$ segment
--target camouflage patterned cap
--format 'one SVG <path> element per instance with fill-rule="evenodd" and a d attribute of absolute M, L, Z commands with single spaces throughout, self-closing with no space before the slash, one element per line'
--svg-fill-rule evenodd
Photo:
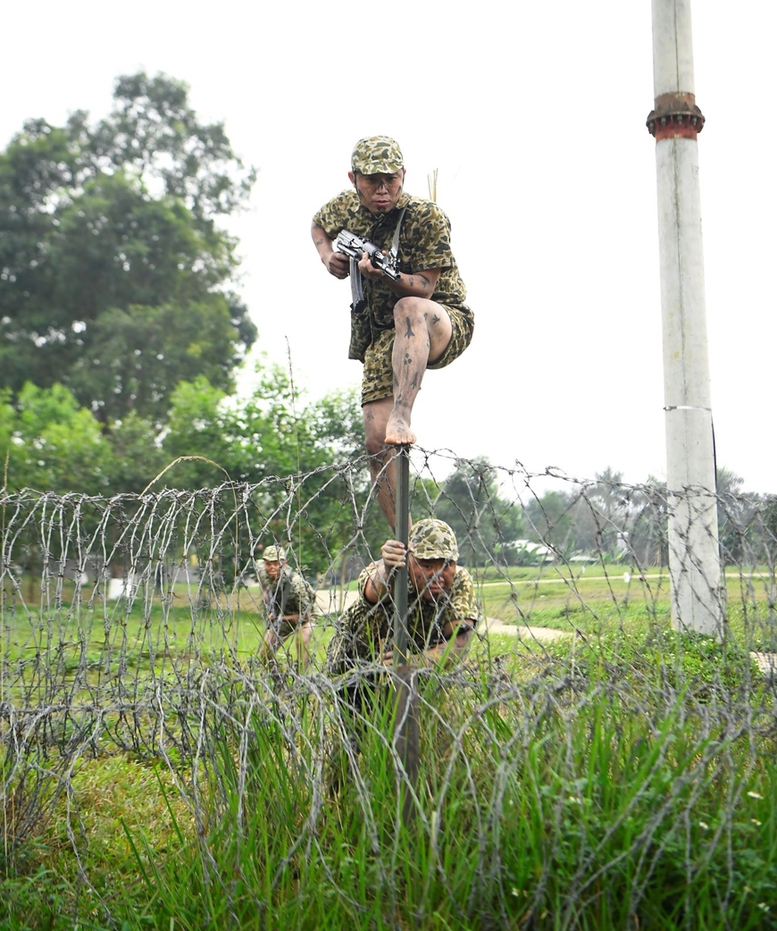
<path fill-rule="evenodd" d="M 286 561 L 286 555 L 285 550 L 281 547 L 272 545 L 265 548 L 263 555 L 264 561 Z"/>
<path fill-rule="evenodd" d="M 443 559 L 454 562 L 458 560 L 459 554 L 455 534 L 449 525 L 441 520 L 433 518 L 427 518 L 414 523 L 410 531 L 408 541 L 409 547 L 418 559 Z"/>
<path fill-rule="evenodd" d="M 375 174 L 393 174 L 401 170 L 404 166 L 404 159 L 398 143 L 390 137 L 380 135 L 365 137 L 357 142 L 353 151 L 351 160 L 352 170 L 366 175 Z"/>

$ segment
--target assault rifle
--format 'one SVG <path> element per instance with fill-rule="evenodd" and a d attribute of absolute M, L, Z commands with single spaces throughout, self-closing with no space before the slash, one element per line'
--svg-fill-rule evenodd
<path fill-rule="evenodd" d="M 362 238 L 347 230 L 342 230 L 338 236 L 335 245 L 336 250 L 357 260 L 361 259 L 363 252 L 368 255 L 373 266 L 383 272 L 385 276 L 395 280 L 399 278 L 399 272 L 396 267 L 396 258 L 383 252 L 374 244 L 368 240 Z"/>

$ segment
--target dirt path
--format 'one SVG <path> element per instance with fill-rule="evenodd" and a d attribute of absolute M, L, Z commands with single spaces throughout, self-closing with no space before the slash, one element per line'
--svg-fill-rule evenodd
<path fill-rule="evenodd" d="M 480 625 L 479 630 L 483 632 L 518 637 L 522 639 L 546 642 L 563 637 L 573 636 L 572 632 L 561 631 L 554 629 L 512 624 L 507 624 L 495 618 L 486 618 L 484 623 Z M 320 611 L 325 614 L 330 612 L 342 610 L 340 603 L 339 593 L 333 590 L 319 590 L 317 594 L 317 601 Z M 777 653 L 759 653 L 753 652 L 752 655 L 765 675 L 769 677 L 777 677 Z M 357 597 L 356 592 L 345 592 L 345 608 Z"/>
<path fill-rule="evenodd" d="M 484 625 L 487 633 L 500 634 L 519 637 L 523 639 L 532 639 L 542 641 L 549 641 L 564 637 L 571 636 L 571 633 L 553 629 L 512 624 L 506 624 L 494 618 L 487 618 L 484 624 L 478 629 L 482 630 Z"/>
<path fill-rule="evenodd" d="M 482 632 L 484 628 L 487 633 L 499 634 L 543 641 L 548 641 L 571 635 L 570 633 L 552 629 L 513 624 L 506 624 L 494 618 L 487 618 L 479 628 Z M 358 597 L 356 592 L 345 592 L 342 601 L 338 590 L 319 590 L 316 595 L 319 610 L 324 614 L 340 611 L 347 607 Z"/>

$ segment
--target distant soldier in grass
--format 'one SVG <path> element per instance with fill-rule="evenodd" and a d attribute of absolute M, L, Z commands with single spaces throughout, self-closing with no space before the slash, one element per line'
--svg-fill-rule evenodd
<path fill-rule="evenodd" d="M 328 650 L 328 668 L 331 675 L 338 675 L 371 663 L 382 663 L 391 660 L 393 645 L 394 603 L 392 597 L 392 576 L 395 570 L 408 563 L 408 651 L 421 657 L 424 662 L 451 662 L 463 655 L 481 618 L 472 578 L 466 569 L 457 565 L 458 549 L 455 534 L 447 523 L 435 518 L 425 518 L 415 523 L 410 531 L 407 550 L 400 541 L 389 539 L 383 545 L 381 559 L 371 564 L 361 573 L 358 583 L 358 599 L 341 615 Z"/>
<path fill-rule="evenodd" d="M 320 209 L 313 219 L 312 238 L 326 270 L 337 279 L 360 276 L 365 306 L 352 307 L 350 357 L 363 361 L 362 404 L 366 446 L 381 508 L 393 529 L 395 524 L 395 480 L 393 459 L 387 455 L 389 446 L 410 445 L 417 441 L 411 426 L 411 414 L 427 368 L 442 369 L 459 356 L 471 342 L 474 326 L 473 312 L 466 306 L 466 289 L 450 247 L 450 221 L 436 203 L 404 193 L 405 166 L 398 143 L 385 135 L 362 138 L 353 149 L 349 179 L 353 188 L 342 192 Z M 367 240 L 385 255 L 395 255 L 397 260 L 391 277 L 374 265 L 366 251 L 356 260 L 335 249 L 338 236 L 345 230 Z"/>
<path fill-rule="evenodd" d="M 284 548 L 275 545 L 266 547 L 258 573 L 267 615 L 267 627 L 260 652 L 260 659 L 271 662 L 275 667 L 275 654 L 280 645 L 292 635 L 297 634 L 297 661 L 299 670 L 304 671 L 310 663 L 310 641 L 312 634 L 312 618 L 315 602 L 315 596 L 312 588 L 302 575 L 289 567 Z"/>

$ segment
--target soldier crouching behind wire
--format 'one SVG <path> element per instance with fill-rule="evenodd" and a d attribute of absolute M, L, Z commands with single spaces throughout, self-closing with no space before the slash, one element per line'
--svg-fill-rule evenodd
<path fill-rule="evenodd" d="M 415 523 L 410 531 L 407 549 L 401 541 L 388 539 L 381 548 L 382 558 L 362 571 L 358 583 L 358 598 L 340 617 L 327 652 L 327 669 L 330 676 L 343 678 L 338 690 L 347 711 L 347 741 L 333 759 L 330 787 L 336 792 L 343 781 L 345 769 L 344 755 L 353 756 L 359 752 L 362 732 L 361 717 L 369 717 L 375 698 L 380 666 L 390 667 L 393 657 L 393 630 L 395 609 L 392 594 L 393 572 L 406 564 L 408 570 L 407 663 L 446 666 L 458 660 L 466 653 L 481 617 L 475 598 L 474 584 L 469 572 L 457 564 L 459 556 L 456 537 L 449 525 L 439 519 L 427 518 Z M 412 782 L 419 765 L 417 690 L 412 683 L 414 664 L 394 670 L 398 687 L 396 719 L 398 723 L 397 748 L 405 770 Z"/>
<path fill-rule="evenodd" d="M 285 550 L 278 546 L 268 546 L 264 551 L 263 560 L 258 573 L 267 616 L 267 627 L 259 654 L 260 661 L 270 663 L 272 670 L 277 671 L 276 653 L 281 644 L 293 635 L 297 634 L 297 656 L 298 670 L 304 673 L 310 662 L 310 641 L 313 629 L 312 618 L 315 602 L 313 589 L 300 573 L 288 566 Z"/>
<path fill-rule="evenodd" d="M 388 539 L 381 548 L 382 558 L 362 571 L 358 583 L 358 599 L 342 614 L 328 649 L 327 664 L 330 675 L 339 675 L 371 663 L 391 660 L 394 610 L 391 587 L 395 569 L 408 564 L 408 651 L 423 657 L 426 662 L 450 662 L 460 657 L 466 650 L 480 619 L 473 582 L 469 572 L 457 564 L 459 555 L 456 537 L 448 524 L 436 518 L 425 518 L 415 523 L 409 533 L 407 551 L 401 541 Z"/>

